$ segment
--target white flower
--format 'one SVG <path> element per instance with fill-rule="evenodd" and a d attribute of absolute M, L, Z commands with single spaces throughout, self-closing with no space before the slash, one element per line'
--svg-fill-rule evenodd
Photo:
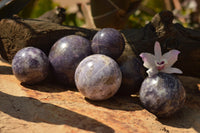
<path fill-rule="evenodd" d="M 181 74 L 183 72 L 180 69 L 172 67 L 171 66 L 177 61 L 178 55 L 181 52 L 177 50 L 171 50 L 163 55 L 162 56 L 161 49 L 160 45 L 158 41 L 155 42 L 155 43 L 154 50 L 154 54 L 156 55 L 149 54 L 151 53 L 141 53 L 140 56 L 142 59 L 144 63 L 143 62 L 144 67 L 148 68 L 147 72 L 149 77 L 150 77 L 158 73 L 158 72 L 171 73 L 177 73 Z"/>

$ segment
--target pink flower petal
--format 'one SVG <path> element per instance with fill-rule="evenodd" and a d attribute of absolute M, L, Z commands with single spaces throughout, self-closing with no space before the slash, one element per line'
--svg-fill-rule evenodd
<path fill-rule="evenodd" d="M 154 53 L 157 60 L 159 60 L 161 58 L 162 54 L 160 44 L 157 40 L 155 43 L 154 49 Z"/>
<path fill-rule="evenodd" d="M 152 68 L 150 69 L 149 69 L 146 71 L 149 77 L 151 77 L 159 72 L 158 71 L 156 68 Z"/>
<path fill-rule="evenodd" d="M 167 67 L 171 67 L 177 60 L 178 58 L 178 54 L 181 52 L 177 50 L 170 50 L 170 51 L 164 54 L 163 57 L 163 58 L 167 60 L 167 64 L 165 65 L 166 69 Z"/>
<path fill-rule="evenodd" d="M 141 53 L 140 56 L 142 59 L 144 63 L 143 62 L 143 66 L 147 68 L 151 68 L 155 67 L 155 56 L 149 53 Z"/>
<path fill-rule="evenodd" d="M 182 74 L 183 73 L 180 69 L 171 67 L 167 67 L 169 68 L 166 68 L 162 70 L 161 71 L 161 72 L 170 73 L 175 73 Z"/>

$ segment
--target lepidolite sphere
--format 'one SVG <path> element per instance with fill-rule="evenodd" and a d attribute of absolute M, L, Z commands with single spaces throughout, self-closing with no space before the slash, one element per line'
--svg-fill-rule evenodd
<path fill-rule="evenodd" d="M 115 29 L 111 28 L 103 28 L 102 30 L 98 31 L 95 35 L 92 40 L 92 50 L 94 54 L 103 54 L 108 56 L 114 59 L 115 59 L 119 58 L 123 51 L 124 50 L 125 42 L 123 38 L 123 37 L 120 32 Z"/>
<path fill-rule="evenodd" d="M 96 54 L 89 56 L 82 60 L 78 66 L 75 72 L 75 82 L 78 90 L 87 98 L 93 100 L 104 100 L 109 98 L 113 96 L 118 90 L 121 84 L 122 76 L 120 69 L 117 63 L 111 58 L 107 56 L 99 54 Z"/>
<path fill-rule="evenodd" d="M 143 82 L 140 91 L 140 99 L 145 108 L 146 108 L 151 112 L 158 116 L 159 117 L 166 117 L 174 113 L 182 107 L 184 103 L 186 96 L 184 88 L 178 78 L 170 74 L 164 73 L 159 73 L 151 77 L 147 77 Z"/>
<path fill-rule="evenodd" d="M 68 35 L 70 36 L 66 36 L 58 40 L 52 47 L 49 54 L 49 60 L 53 68 L 54 74 L 58 82 L 68 85 L 72 86 L 75 85 L 74 78 L 74 76 L 75 70 L 80 61 L 87 56 L 90 56 L 88 55 L 92 54 L 91 45 L 90 41 L 83 37 L 76 35 Z"/>
<path fill-rule="evenodd" d="M 44 52 L 37 48 L 31 47 L 27 47 L 18 51 L 14 57 L 12 61 L 12 69 L 13 73 L 19 81 L 29 84 L 34 84 L 39 82 L 43 80 L 47 77 L 49 70 L 49 62 L 48 58 L 45 54 Z"/>

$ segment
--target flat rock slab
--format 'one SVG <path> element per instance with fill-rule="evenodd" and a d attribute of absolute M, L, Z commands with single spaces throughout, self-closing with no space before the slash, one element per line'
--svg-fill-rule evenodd
<path fill-rule="evenodd" d="M 115 133 L 158 133 L 195 133 L 200 132 L 200 91 L 198 87 L 200 83 L 200 78 L 186 77 L 180 77 L 181 81 L 182 81 L 187 93 L 186 105 L 178 112 L 172 116 L 168 118 L 159 119 L 154 115 L 146 110 L 142 107 L 137 94 L 129 96 L 123 96 L 117 95 L 108 100 L 96 102 L 85 99 L 75 88 L 69 88 L 53 83 L 44 82 L 40 84 L 32 86 L 22 85 L 15 77 L 12 73 L 11 67 L 10 65 L 0 61 L 0 133 L 25 133 L 29 132 L 36 133 L 46 133 L 44 132 L 53 133 L 75 133 L 80 132 Z"/>

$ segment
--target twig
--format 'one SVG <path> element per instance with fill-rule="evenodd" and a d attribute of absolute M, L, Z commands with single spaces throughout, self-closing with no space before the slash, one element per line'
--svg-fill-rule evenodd
<path fill-rule="evenodd" d="M 96 28 L 96 27 L 93 20 L 91 13 L 91 11 L 87 5 L 85 3 L 81 3 L 81 9 L 85 18 L 86 23 L 86 27 L 91 28 Z"/>

